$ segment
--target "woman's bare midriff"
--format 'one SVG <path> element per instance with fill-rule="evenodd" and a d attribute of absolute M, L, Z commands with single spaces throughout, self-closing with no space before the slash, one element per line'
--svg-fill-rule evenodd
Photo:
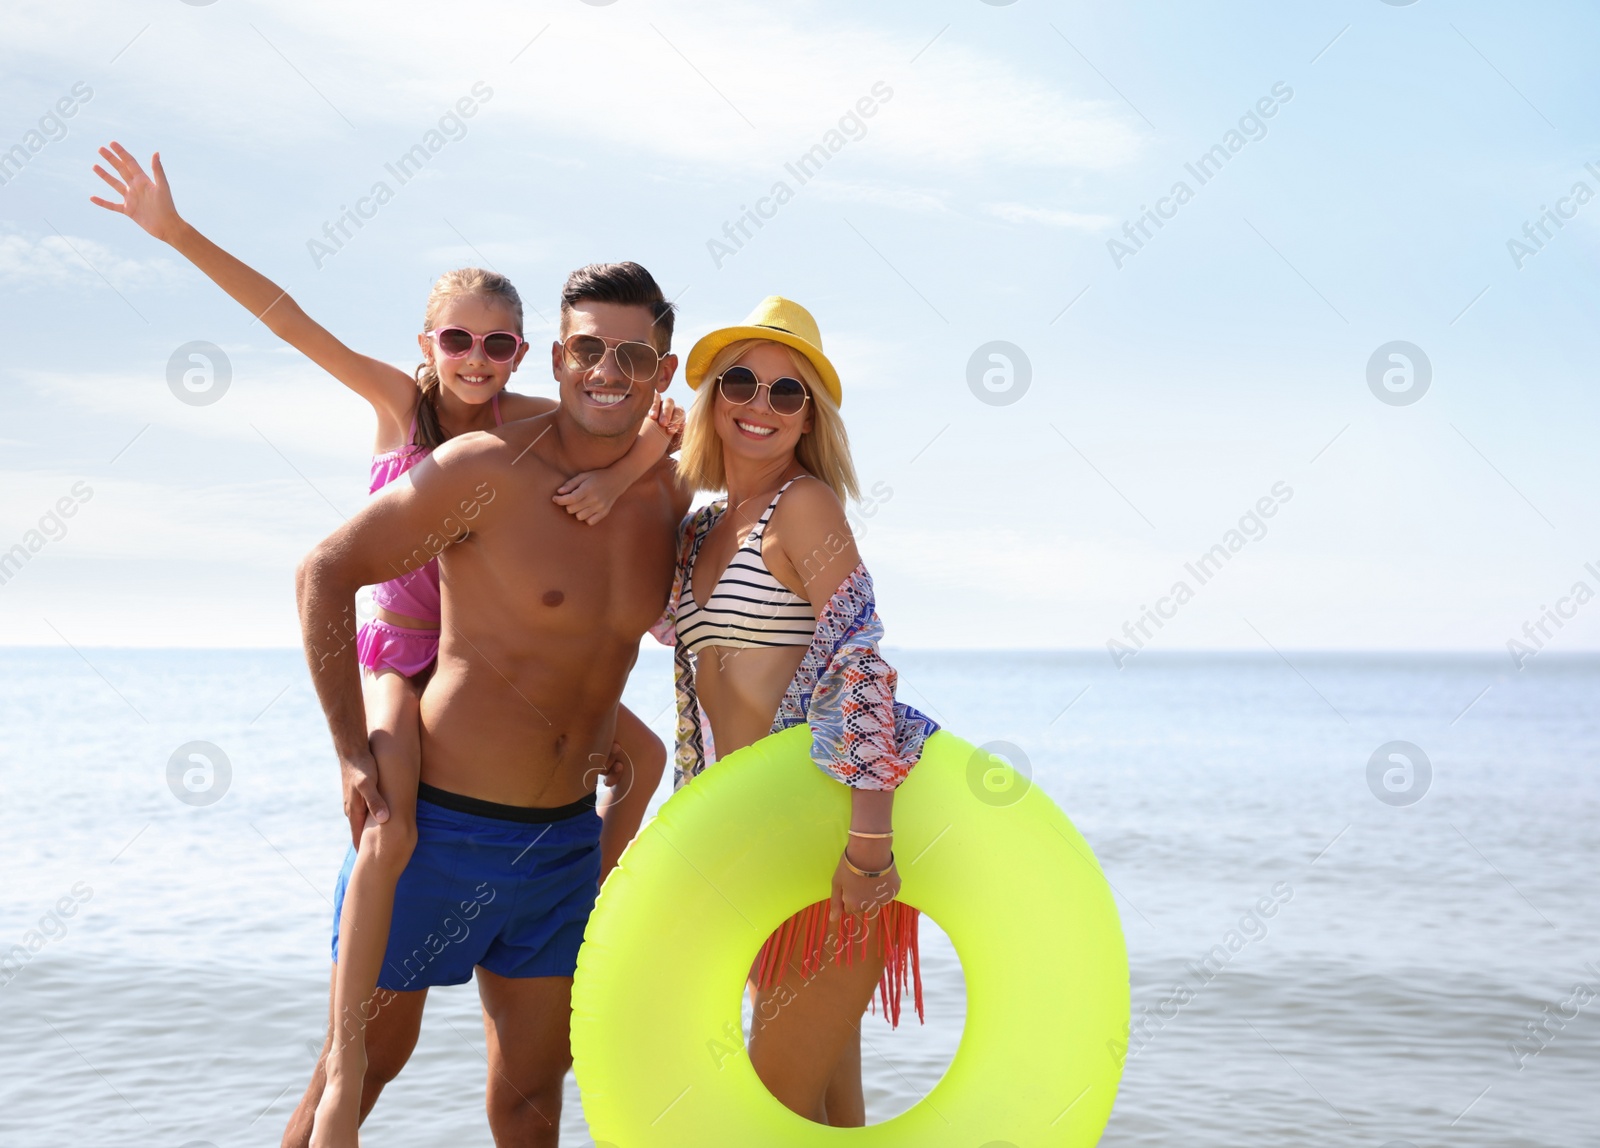
<path fill-rule="evenodd" d="M 710 646 L 702 648 L 696 656 L 695 688 L 710 723 L 719 758 L 751 744 L 770 733 L 775 714 L 792 679 L 806 652 L 806 647 L 752 648 Z"/>

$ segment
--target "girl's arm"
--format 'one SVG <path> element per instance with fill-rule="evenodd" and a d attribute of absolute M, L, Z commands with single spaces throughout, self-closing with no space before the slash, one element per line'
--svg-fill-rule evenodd
<path fill-rule="evenodd" d="M 125 215 L 154 237 L 170 245 L 275 333 L 374 406 L 382 421 L 395 422 L 403 435 L 417 398 L 416 380 L 393 366 L 351 350 L 310 317 L 281 288 L 197 232 L 177 212 L 158 152 L 152 158 L 150 175 L 122 145 L 114 142 L 98 152 L 115 170 L 119 179 L 97 164 L 93 170 L 123 199 L 119 203 L 91 196 L 94 204 Z"/>
<path fill-rule="evenodd" d="M 595 525 L 606 517 L 618 497 L 676 447 L 681 437 L 684 416 L 673 401 L 658 396 L 631 449 L 621 460 L 602 470 L 583 472 L 572 477 L 559 488 L 553 500 L 585 523 Z"/>

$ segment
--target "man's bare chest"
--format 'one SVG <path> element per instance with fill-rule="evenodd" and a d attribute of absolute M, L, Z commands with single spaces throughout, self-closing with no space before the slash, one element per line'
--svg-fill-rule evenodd
<path fill-rule="evenodd" d="M 479 525 L 441 555 L 441 580 L 450 611 L 468 621 L 551 635 L 611 632 L 635 641 L 659 616 L 671 586 L 677 530 L 668 504 L 652 487 L 624 492 L 604 521 L 594 526 L 581 522 L 551 500 L 560 476 L 540 475 L 530 481 L 499 483 Z"/>

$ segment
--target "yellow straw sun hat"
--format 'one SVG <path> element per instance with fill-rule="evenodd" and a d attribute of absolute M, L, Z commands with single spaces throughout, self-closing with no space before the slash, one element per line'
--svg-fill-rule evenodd
<path fill-rule="evenodd" d="M 697 341 L 689 353 L 685 371 L 686 381 L 691 389 L 699 388 L 712 361 L 722 349 L 739 340 L 762 339 L 781 343 L 803 354 L 816 369 L 836 406 L 842 403 L 841 385 L 837 372 L 823 351 L 819 328 L 813 316 L 802 305 L 775 294 L 762 300 L 741 325 L 714 330 Z"/>

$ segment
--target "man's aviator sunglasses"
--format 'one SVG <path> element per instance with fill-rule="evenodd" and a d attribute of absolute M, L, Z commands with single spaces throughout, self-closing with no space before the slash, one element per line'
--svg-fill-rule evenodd
<path fill-rule="evenodd" d="M 785 416 L 799 414 L 809 399 L 809 392 L 801 381 L 788 377 L 781 377 L 769 383 L 762 382 L 750 368 L 743 366 L 732 366 L 719 376 L 717 382 L 720 394 L 730 404 L 743 406 L 751 402 L 762 387 L 767 389 L 769 407 L 774 413 Z"/>
<path fill-rule="evenodd" d="M 428 331 L 424 334 L 434 339 L 438 352 L 451 359 L 465 358 L 480 343 L 485 357 L 494 363 L 504 363 L 512 361 L 525 341 L 521 335 L 507 331 L 495 331 L 479 336 L 461 327 L 446 327 Z"/>
<path fill-rule="evenodd" d="M 613 339 L 591 334 L 575 333 L 567 337 L 561 344 L 567 364 L 573 370 L 590 371 L 600 366 L 609 348 L 614 350 L 618 367 L 631 382 L 640 383 L 650 381 L 656 376 L 661 360 L 659 352 L 648 343 Z"/>

